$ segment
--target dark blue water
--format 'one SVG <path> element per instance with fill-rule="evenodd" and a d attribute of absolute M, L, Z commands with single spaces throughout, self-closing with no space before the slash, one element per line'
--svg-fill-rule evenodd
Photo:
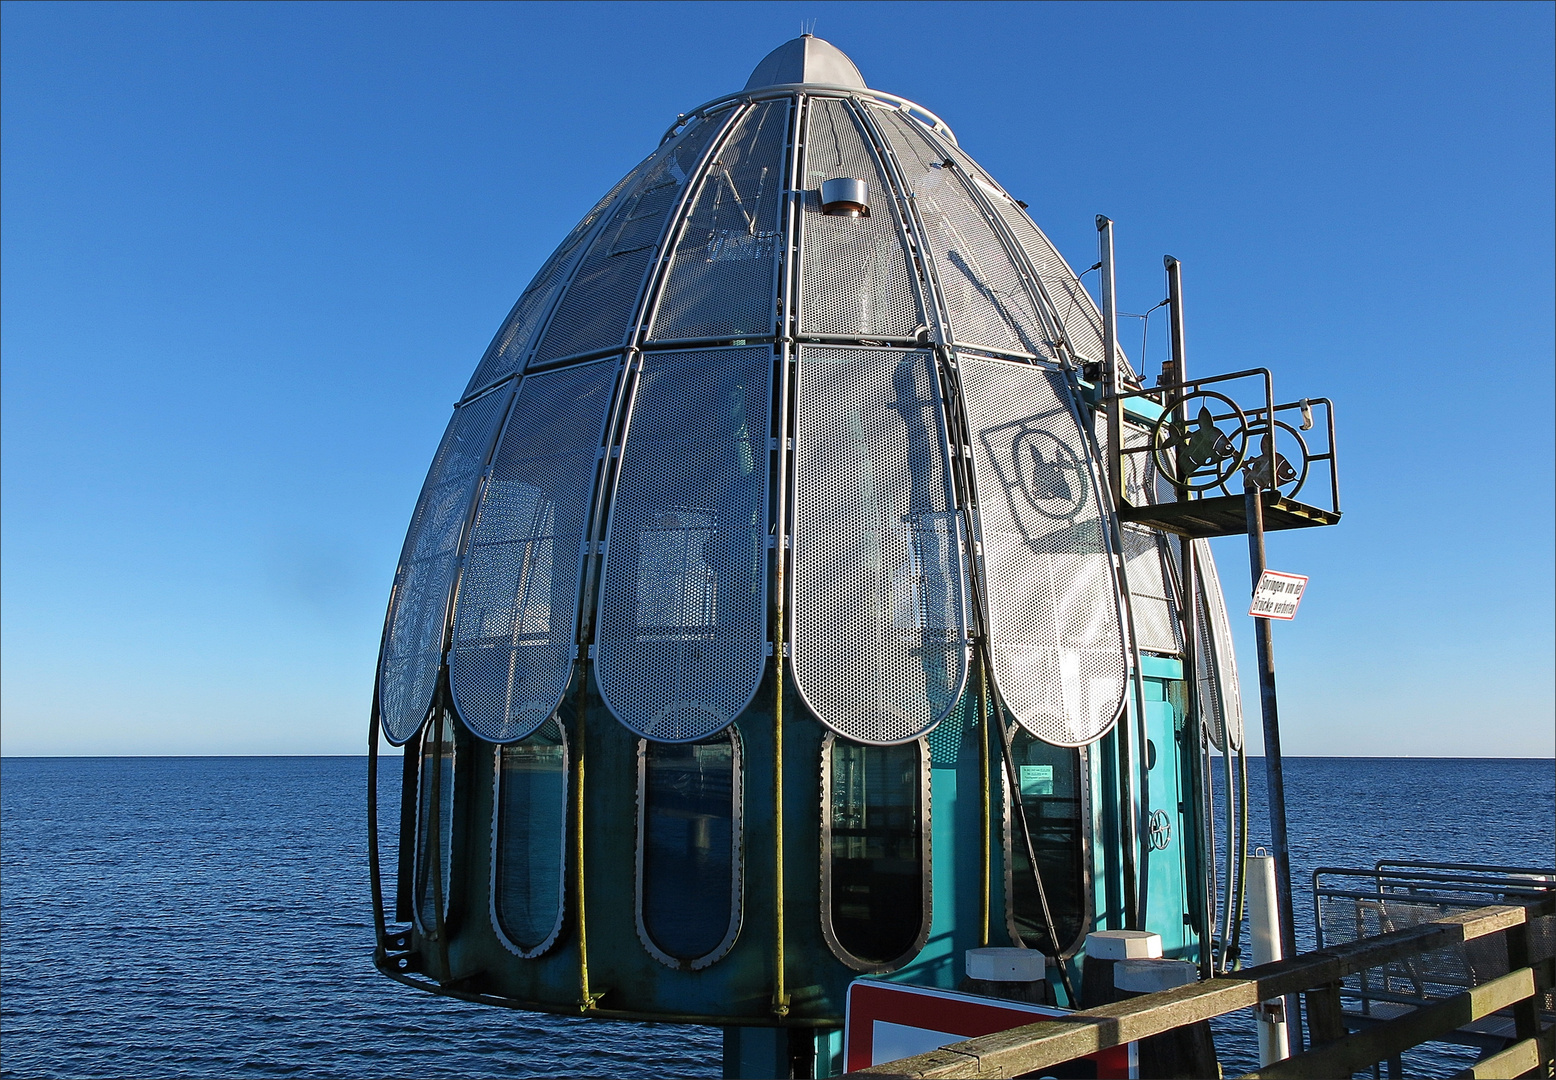
<path fill-rule="evenodd" d="M 403 988 L 373 972 L 363 817 L 365 762 L 359 758 L 0 759 L 0 1076 L 28 1076 L 718 1076 L 720 1033 L 711 1028 L 633 1025 L 523 1014 L 450 1001 Z M 1302 885 L 1317 863 L 1367 864 L 1381 856 L 1545 865 L 1556 856 L 1556 772 L 1551 761 L 1293 759 L 1286 764 L 1300 923 L 1312 922 Z M 1234 1022 L 1221 1046 L 1228 1076 L 1253 1068 L 1251 1044 Z M 1255 843 L 1265 843 L 1261 761 L 1252 762 Z M 1446 1051 L 1410 1075 L 1444 1075 L 1461 1065 Z"/>

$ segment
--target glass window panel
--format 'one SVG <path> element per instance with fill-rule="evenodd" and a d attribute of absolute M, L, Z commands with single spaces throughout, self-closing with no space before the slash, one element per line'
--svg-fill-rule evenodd
<path fill-rule="evenodd" d="M 447 712 L 440 711 L 439 716 L 428 724 L 422 735 L 418 806 L 417 845 L 417 914 L 419 925 L 429 931 L 435 924 L 435 900 L 439 887 L 442 891 L 443 917 L 448 915 L 455 777 L 455 745 L 452 719 Z M 436 797 L 439 877 L 430 872 L 429 836 L 434 807 Z"/>
<path fill-rule="evenodd" d="M 1080 790 L 1081 750 L 1054 746 L 1033 738 L 1023 730 L 1017 730 L 1012 746 L 1022 801 L 1061 949 L 1071 946 L 1085 927 L 1081 794 Z M 1014 817 L 1006 823 L 1010 874 L 1009 900 L 1013 932 L 1028 946 L 1052 954 L 1020 824 Z"/>
<path fill-rule="evenodd" d="M 922 747 L 918 741 L 892 746 L 869 746 L 834 738 L 830 748 L 830 910 L 832 931 L 839 946 L 853 957 L 871 964 L 885 964 L 903 957 L 917 943 L 924 921 L 924 891 L 922 785 Z"/>
<path fill-rule="evenodd" d="M 675 744 L 644 741 L 640 832 L 642 875 L 639 903 L 643 930 L 655 947 L 674 960 L 689 962 L 707 958 L 723 944 L 736 914 L 735 847 L 739 762 L 732 729 L 703 743 Z"/>
<path fill-rule="evenodd" d="M 499 747 L 499 798 L 496 869 L 496 911 L 500 929 L 510 943 L 527 953 L 537 950 L 551 941 L 561 921 L 567 798 L 567 757 L 564 737 L 557 719 L 551 718 L 534 734 L 519 742 Z"/>

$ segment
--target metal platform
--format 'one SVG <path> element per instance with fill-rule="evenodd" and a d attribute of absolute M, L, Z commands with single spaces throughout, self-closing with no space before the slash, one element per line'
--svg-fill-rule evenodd
<path fill-rule="evenodd" d="M 1247 534 L 1246 498 L 1240 494 L 1139 506 L 1119 505 L 1120 520 L 1148 525 L 1182 536 L 1196 538 Z M 1267 490 L 1261 494 L 1265 532 L 1333 525 L 1339 522 L 1342 514 L 1337 510 L 1327 510 L 1283 497 L 1276 492 Z"/>

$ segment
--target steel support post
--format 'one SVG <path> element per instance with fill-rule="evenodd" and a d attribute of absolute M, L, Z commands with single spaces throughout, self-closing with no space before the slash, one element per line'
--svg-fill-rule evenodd
<path fill-rule="evenodd" d="M 1273 850 L 1280 938 L 1284 957 L 1296 957 L 1289 849 L 1274 665 L 1272 628 L 1269 618 L 1254 618 L 1267 782 L 1267 802 Z M 1262 505 L 1259 485 L 1245 474 L 1244 489 L 1248 532 L 1252 590 L 1256 588 L 1266 566 Z M 1286 1014 L 1298 1047 L 1302 1042 L 1302 1027 L 1298 995 L 1286 997 Z"/>
<path fill-rule="evenodd" d="M 1100 291 L 1102 303 L 1104 350 L 1102 369 L 1107 407 L 1108 457 L 1113 466 L 1107 470 L 1112 504 L 1115 510 L 1124 504 L 1124 484 L 1122 458 L 1122 403 L 1117 396 L 1122 390 L 1118 359 L 1116 285 L 1112 220 L 1099 214 L 1096 219 L 1100 251 Z M 1119 724 L 1117 741 L 1120 782 L 1120 815 L 1125 928 L 1143 929 L 1142 887 L 1137 871 L 1141 853 L 1139 819 L 1144 808 L 1138 800 L 1134 750 L 1131 725 Z M 1137 670 L 1133 674 L 1137 687 L 1143 675 Z M 1143 729 L 1144 714 L 1134 718 Z M 1125 571 L 1120 561 L 1119 573 Z"/>
<path fill-rule="evenodd" d="M 1213 844 L 1210 839 L 1211 819 L 1206 794 L 1209 785 L 1206 770 L 1208 763 L 1198 691 L 1199 627 L 1196 552 L 1192 539 L 1180 537 L 1180 609 L 1184 646 L 1182 665 L 1185 687 L 1185 722 L 1183 754 L 1192 761 L 1190 798 L 1187 804 L 1195 809 L 1199 852 L 1195 861 L 1198 874 L 1200 916 L 1196 928 L 1199 938 L 1199 962 L 1201 977 L 1208 979 L 1214 974 L 1211 944 L 1215 914 L 1212 880 Z M 1167 274 L 1172 365 L 1171 388 L 1176 391 L 1187 382 L 1181 272 L 1180 261 L 1167 255 L 1163 263 Z M 1177 451 L 1178 476 L 1186 476 L 1190 466 L 1181 447 Z M 1180 408 L 1179 424 L 1187 421 Z M 1179 491 L 1179 499 L 1186 498 L 1188 493 Z"/>

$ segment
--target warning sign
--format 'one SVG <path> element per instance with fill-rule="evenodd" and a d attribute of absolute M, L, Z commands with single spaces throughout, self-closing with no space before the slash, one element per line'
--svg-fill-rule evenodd
<path fill-rule="evenodd" d="M 1070 1010 L 860 977 L 849 984 L 845 1009 L 844 1052 L 846 1073 L 924 1053 L 971 1038 L 1070 1014 Z M 1045 1070 L 1043 1075 L 1100 1077 L 1106 1080 L 1125 1080 L 1139 1075 L 1137 1043 L 1103 1049 L 1067 1064 Z"/>
<path fill-rule="evenodd" d="M 1294 618 L 1308 580 L 1307 576 L 1279 572 L 1266 569 L 1262 573 L 1254 592 L 1249 612 L 1250 616 L 1270 619 L 1289 620 Z"/>

